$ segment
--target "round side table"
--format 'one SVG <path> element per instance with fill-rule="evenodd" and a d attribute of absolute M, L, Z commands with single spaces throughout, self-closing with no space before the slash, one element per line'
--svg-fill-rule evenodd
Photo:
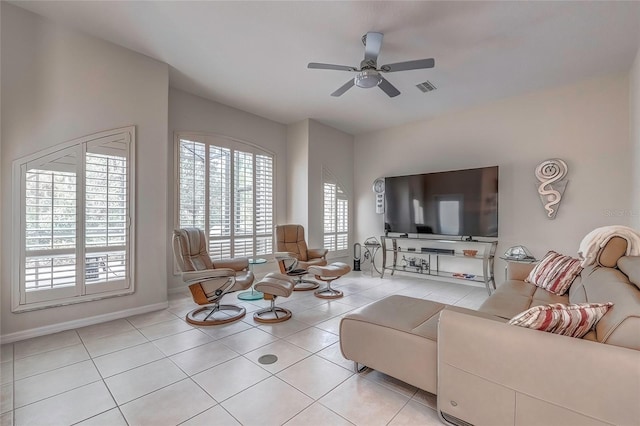
<path fill-rule="evenodd" d="M 364 245 L 365 249 L 364 258 L 366 259 L 370 259 L 370 273 L 372 278 L 374 275 L 374 270 L 379 276 L 381 273 L 378 269 L 375 264 L 375 256 L 377 251 L 381 248 L 381 244 L 377 243 L 373 244 L 374 243 L 368 243 L 365 241 Z"/>
<path fill-rule="evenodd" d="M 263 298 L 263 293 L 255 290 L 254 287 L 255 282 L 252 286 L 251 291 L 242 292 L 238 294 L 237 298 L 241 300 L 257 300 Z M 267 263 L 267 260 L 263 258 L 249 258 L 249 268 L 252 273 L 253 271 L 253 265 L 255 265 Z"/>
<path fill-rule="evenodd" d="M 510 263 L 516 263 L 531 264 L 539 262 L 539 260 L 532 257 L 528 258 L 514 258 L 502 256 L 499 258 L 503 260 L 507 263 L 504 270 L 505 276 L 505 280 L 507 279 L 508 271 L 508 264 Z"/>

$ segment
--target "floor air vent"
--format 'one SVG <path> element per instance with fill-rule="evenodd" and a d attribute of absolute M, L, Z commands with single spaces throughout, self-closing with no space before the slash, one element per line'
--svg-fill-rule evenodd
<path fill-rule="evenodd" d="M 436 88 L 431 82 L 427 81 L 424 82 L 416 85 L 416 87 L 419 89 L 424 93 L 426 93 L 435 90 Z"/>
<path fill-rule="evenodd" d="M 456 417 L 451 415 L 444 412 L 441 412 L 442 416 L 445 420 L 451 424 L 459 426 L 474 426 L 474 425 Z"/>

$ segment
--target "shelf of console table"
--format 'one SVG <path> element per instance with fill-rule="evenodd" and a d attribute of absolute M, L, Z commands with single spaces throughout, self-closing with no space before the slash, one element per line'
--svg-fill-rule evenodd
<path fill-rule="evenodd" d="M 382 236 L 381 240 L 382 246 L 382 260 L 381 277 L 384 277 L 385 271 L 390 271 L 391 275 L 398 271 L 440 278 L 453 281 L 462 280 L 483 283 L 489 294 L 496 288 L 494 273 L 494 261 L 497 241 L 471 241 L 428 238 L 394 237 Z M 440 258 L 458 258 L 482 263 L 482 274 L 446 271 L 440 267 Z M 398 259 L 399 254 L 404 255 L 414 255 L 416 260 L 420 261 L 420 265 L 400 265 L 402 259 Z M 462 250 L 477 250 L 477 254 L 473 256 L 465 255 Z"/>

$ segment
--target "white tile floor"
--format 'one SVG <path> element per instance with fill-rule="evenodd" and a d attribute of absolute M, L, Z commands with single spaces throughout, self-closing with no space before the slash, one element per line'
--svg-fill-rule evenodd
<path fill-rule="evenodd" d="M 225 303 L 240 303 L 248 309 L 243 321 L 212 327 L 193 327 L 184 321 L 184 315 L 195 306 L 187 291 L 170 296 L 170 307 L 165 310 L 9 344 L 2 345 L 0 353 L 0 426 L 19 425 L 207 425 L 440 425 L 435 409 L 435 396 L 371 369 L 356 375 L 352 370 L 353 362 L 343 359 L 339 347 L 339 321 L 347 312 L 390 294 L 400 294 L 445 302 L 476 309 L 487 297 L 485 289 L 458 284 L 430 281 L 414 277 L 371 278 L 367 273 L 353 272 L 334 283 L 346 294 L 343 298 L 331 301 L 315 298 L 312 292 L 295 292 L 287 299 L 278 299 L 278 304 L 293 310 L 293 319 L 283 323 L 267 325 L 254 322 L 251 312 L 267 305 L 265 301 L 240 302 L 234 294 L 225 296 Z M 258 358 L 265 354 L 276 354 L 279 361 L 270 365 L 259 365 Z"/>

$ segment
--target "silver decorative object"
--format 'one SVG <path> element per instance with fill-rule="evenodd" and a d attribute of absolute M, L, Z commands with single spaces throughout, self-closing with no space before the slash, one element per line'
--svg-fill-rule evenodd
<path fill-rule="evenodd" d="M 528 261 L 533 262 L 536 260 L 532 253 L 524 246 L 520 245 L 518 246 L 514 246 L 507 249 L 503 255 L 503 259 L 507 260 L 524 261 Z"/>
<path fill-rule="evenodd" d="M 568 170 L 566 163 L 562 160 L 558 159 L 550 159 L 542 162 L 536 167 L 535 174 L 540 183 L 537 188 L 542 203 L 549 219 L 554 219 L 556 215 L 568 181 L 566 177 Z"/>

